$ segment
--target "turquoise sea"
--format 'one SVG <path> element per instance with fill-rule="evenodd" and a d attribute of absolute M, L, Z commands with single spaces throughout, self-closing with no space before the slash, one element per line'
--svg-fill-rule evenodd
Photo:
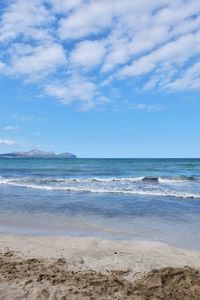
<path fill-rule="evenodd" d="M 40 159 L 0 158 L 0 233 L 11 234 L 46 235 L 95 236 L 111 239 L 155 240 L 182 247 L 200 249 L 200 159 Z"/>

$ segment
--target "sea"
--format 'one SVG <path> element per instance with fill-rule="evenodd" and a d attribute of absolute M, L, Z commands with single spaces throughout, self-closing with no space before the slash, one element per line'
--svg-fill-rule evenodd
<path fill-rule="evenodd" d="M 0 158 L 0 234 L 12 234 L 50 236 L 86 236 L 122 240 L 139 240 L 158 241 L 179 247 L 200 250 L 200 159 L 72 159 L 52 158 L 48 159 L 26 158 Z"/>

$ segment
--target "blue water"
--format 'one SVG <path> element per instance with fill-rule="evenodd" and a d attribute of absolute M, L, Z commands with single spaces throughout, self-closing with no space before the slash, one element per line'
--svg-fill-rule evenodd
<path fill-rule="evenodd" d="M 182 247 L 200 249 L 200 159 L 12 159 L 0 158 L 0 233 L 11 233 L 41 235 L 97 236 L 106 238 L 119 239 L 156 240 Z"/>

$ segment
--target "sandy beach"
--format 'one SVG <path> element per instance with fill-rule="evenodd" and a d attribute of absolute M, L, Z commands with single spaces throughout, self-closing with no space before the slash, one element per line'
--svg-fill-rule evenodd
<path fill-rule="evenodd" d="M 0 299 L 200 299 L 200 274 L 198 270 L 200 267 L 200 252 L 173 247 L 159 242 L 131 241 L 116 241 L 94 238 L 44 237 L 34 237 L 22 236 L 0 235 L 0 257 L 1 261 L 0 286 Z M 160 271 L 152 271 L 156 269 Z"/>
<path fill-rule="evenodd" d="M 0 0 L 0 206 L 0 300 L 200 300 L 200 70 L 200 0 L 32 0 Z"/>

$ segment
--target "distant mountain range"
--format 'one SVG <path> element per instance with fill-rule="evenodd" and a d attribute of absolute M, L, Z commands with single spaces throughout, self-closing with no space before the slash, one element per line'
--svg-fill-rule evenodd
<path fill-rule="evenodd" d="M 50 151 L 51 152 L 42 151 L 35 149 L 25 152 L 15 152 L 0 154 L 0 157 L 13 158 L 76 158 L 76 155 L 75 155 L 71 153 L 67 153 L 55 154 L 54 152 Z"/>

